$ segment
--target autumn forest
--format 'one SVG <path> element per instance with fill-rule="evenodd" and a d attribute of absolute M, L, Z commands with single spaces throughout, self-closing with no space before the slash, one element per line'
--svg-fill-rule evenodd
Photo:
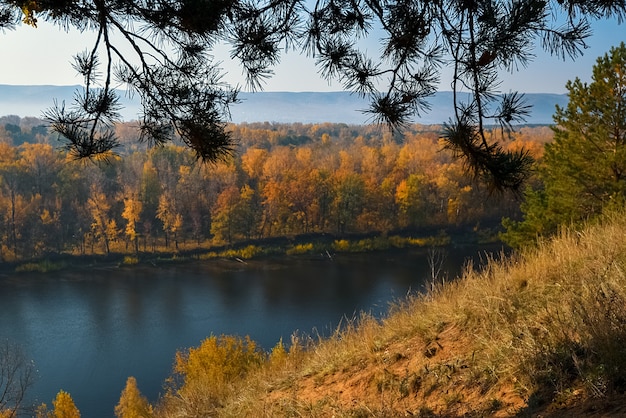
<path fill-rule="evenodd" d="M 25 260 L 51 253 L 89 254 L 130 253 L 163 250 L 173 251 L 215 245 L 226 245 L 253 239 L 324 233 L 339 236 L 349 234 L 434 231 L 499 225 L 503 217 L 516 217 L 519 212 L 519 196 L 495 194 L 466 175 L 462 162 L 441 148 L 438 126 L 412 125 L 401 135 L 376 126 L 351 126 L 343 124 L 243 124 L 229 126 L 238 145 L 229 160 L 214 164 L 201 164 L 185 146 L 152 147 L 138 142 L 137 126 L 131 122 L 118 124 L 116 130 L 122 145 L 105 161 L 74 161 L 38 118 L 0 117 L 0 256 L 3 261 Z M 538 158 L 553 132 L 547 127 L 523 127 L 505 144 L 512 149 L 523 147 Z"/>

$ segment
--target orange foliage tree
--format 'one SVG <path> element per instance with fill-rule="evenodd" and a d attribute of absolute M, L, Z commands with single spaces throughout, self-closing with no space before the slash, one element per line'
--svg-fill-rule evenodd
<path fill-rule="evenodd" d="M 209 165 L 198 162 L 186 148 L 174 145 L 145 151 L 123 148 L 124 154 L 106 164 L 78 165 L 45 144 L 25 144 L 19 147 L 0 142 L 0 237 L 3 244 L 0 255 L 4 258 L 26 258 L 52 250 L 88 252 L 131 251 L 138 253 L 142 238 L 144 251 L 161 246 L 169 247 L 170 240 L 186 244 L 234 243 L 240 240 L 308 233 L 354 233 L 385 232 L 406 228 L 413 229 L 474 228 L 480 225 L 499 225 L 501 217 L 518 215 L 518 202 L 510 195 L 495 196 L 464 176 L 464 166 L 442 147 L 435 127 L 416 125 L 408 128 L 402 137 L 371 126 L 350 126 L 343 124 L 278 124 L 261 123 L 229 126 L 242 145 L 240 151 L 231 158 Z M 513 149 L 530 150 L 535 158 L 540 158 L 550 131 L 543 127 L 521 129 L 509 145 Z M 118 236 L 125 236 L 126 249 L 118 244 Z M 120 130 L 131 138 L 130 127 Z"/>

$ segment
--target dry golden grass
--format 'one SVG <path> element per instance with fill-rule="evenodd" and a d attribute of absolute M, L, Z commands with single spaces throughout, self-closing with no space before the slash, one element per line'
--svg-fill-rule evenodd
<path fill-rule="evenodd" d="M 544 414 L 577 404 L 586 399 L 608 397 L 626 391 L 626 214 L 613 214 L 580 232 L 564 230 L 556 239 L 542 243 L 536 248 L 498 262 L 492 261 L 480 272 L 470 269 L 458 280 L 434 285 L 428 294 L 411 296 L 393 305 L 385 318 L 379 320 L 365 314 L 342 326 L 331 338 L 315 340 L 294 337 L 288 351 L 278 346 L 263 364 L 229 383 L 229 395 L 217 403 L 214 414 L 227 417 L 300 416 L 317 417 L 456 416 L 517 416 L 541 409 Z"/>

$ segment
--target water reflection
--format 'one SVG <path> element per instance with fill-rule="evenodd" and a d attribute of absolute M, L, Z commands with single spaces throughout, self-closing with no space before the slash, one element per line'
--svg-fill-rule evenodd
<path fill-rule="evenodd" d="M 19 343 L 36 362 L 40 379 L 31 392 L 38 402 L 49 403 L 60 389 L 70 392 L 84 417 L 114 417 L 113 410 L 128 376 L 135 376 L 141 391 L 153 401 L 161 391 L 163 380 L 169 375 L 176 350 L 196 345 L 208 335 L 230 334 L 249 335 L 267 350 L 281 338 L 288 341 L 293 331 L 330 333 L 344 317 L 351 317 L 363 310 L 378 314 L 385 312 L 390 301 L 404 296 L 409 289 L 420 290 L 430 272 L 425 253 L 342 255 L 331 261 L 327 259 L 269 260 L 243 263 L 231 262 L 210 262 L 154 268 L 128 268 L 64 272 L 52 276 L 20 275 L 0 279 L 0 338 L 8 337 Z M 448 252 L 445 269 L 452 275 L 458 274 L 466 256 L 478 257 L 478 248 L 466 248 Z"/>

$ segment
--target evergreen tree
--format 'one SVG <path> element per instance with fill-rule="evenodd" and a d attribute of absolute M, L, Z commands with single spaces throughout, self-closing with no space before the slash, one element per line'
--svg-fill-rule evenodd
<path fill-rule="evenodd" d="M 588 84 L 576 79 L 567 83 L 569 102 L 565 108 L 557 107 L 554 117 L 554 141 L 546 145 L 544 160 L 540 170 L 543 188 L 536 190 L 529 190 L 526 194 L 526 200 L 522 207 L 525 219 L 521 222 L 504 221 L 508 232 L 503 237 L 515 246 L 539 236 L 553 234 L 562 224 L 575 224 L 600 214 L 607 205 L 622 204 L 626 198 L 626 45 L 622 43 L 617 47 L 612 48 L 609 53 L 598 59 L 593 69 L 592 81 Z"/>

